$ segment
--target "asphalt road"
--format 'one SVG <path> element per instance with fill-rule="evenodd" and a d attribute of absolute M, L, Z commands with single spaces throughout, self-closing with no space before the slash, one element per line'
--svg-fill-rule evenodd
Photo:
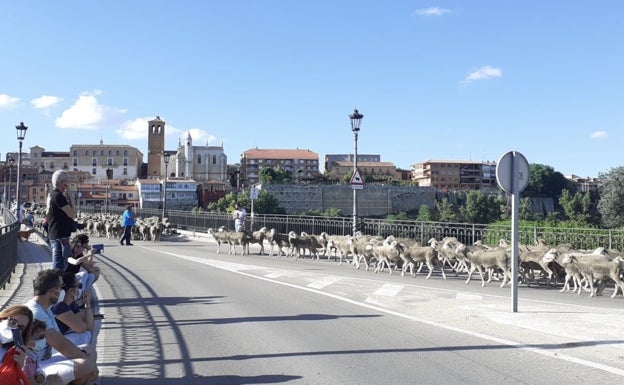
<path fill-rule="evenodd" d="M 465 277 L 444 280 L 437 274 L 427 281 L 424 273 L 415 278 L 356 270 L 351 266 L 325 261 L 298 260 L 254 255 L 242 257 L 215 253 L 216 245 L 182 238 L 155 244 L 137 241 L 133 247 L 123 247 L 111 241 L 93 239 L 92 243 L 105 243 L 105 253 L 97 259 L 103 273 L 98 283 L 99 310 L 106 315 L 97 338 L 102 385 L 154 383 L 173 385 L 204 384 L 503 384 L 612 384 L 624 382 L 624 298 L 591 297 L 560 293 L 555 289 L 521 287 L 518 313 L 511 313 L 510 288 L 501 289 L 495 284 L 482 288 L 478 279 L 465 286 Z"/>

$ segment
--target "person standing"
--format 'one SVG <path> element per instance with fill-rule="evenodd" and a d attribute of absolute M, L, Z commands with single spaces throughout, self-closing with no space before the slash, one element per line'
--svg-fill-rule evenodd
<path fill-rule="evenodd" d="M 237 203 L 236 205 L 235 203 L 235 209 L 233 215 L 234 220 L 235 224 L 235 231 L 238 232 L 243 231 L 244 225 L 244 221 L 247 214 L 246 210 Z"/>
<path fill-rule="evenodd" d="M 53 268 L 63 271 L 67 268 L 67 258 L 71 256 L 72 252 L 70 244 L 70 237 L 75 225 L 75 219 L 77 215 L 74 208 L 69 187 L 69 175 L 64 170 L 57 170 L 52 176 L 52 182 L 53 190 L 48 196 L 46 217 L 48 225 L 48 237 L 52 251 Z"/>
<path fill-rule="evenodd" d="M 124 234 L 120 240 L 120 244 L 124 246 L 124 241 L 127 246 L 132 246 L 131 239 L 131 230 L 135 223 L 135 219 L 133 210 L 132 206 L 129 205 L 123 213 L 122 218 L 122 222 L 121 224 L 124 229 Z"/>

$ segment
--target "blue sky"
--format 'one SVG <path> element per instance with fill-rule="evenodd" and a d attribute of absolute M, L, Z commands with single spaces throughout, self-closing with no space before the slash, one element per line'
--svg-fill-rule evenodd
<path fill-rule="evenodd" d="M 521 151 L 530 163 L 547 164 L 566 175 L 594 176 L 624 164 L 621 147 L 624 142 L 624 22 L 624 1 L 608 0 L 595 2 L 570 0 L 474 1 L 289 1 L 285 0 L 207 1 L 112 0 L 108 1 L 24 1 L 0 1 L 0 98 L 1 156 L 18 148 L 14 127 L 22 120 L 29 128 L 23 148 L 39 145 L 50 151 L 68 151 L 71 144 L 120 143 L 135 146 L 147 155 L 147 121 L 158 115 L 167 122 L 166 149 L 173 150 L 189 130 L 196 144 L 223 145 L 230 164 L 238 162 L 243 151 L 250 148 L 300 148 L 313 150 L 320 155 L 353 152 L 353 141 L 348 116 L 356 106 L 364 115 L 357 152 L 377 154 L 403 168 L 427 159 L 495 160 L 509 150 Z"/>

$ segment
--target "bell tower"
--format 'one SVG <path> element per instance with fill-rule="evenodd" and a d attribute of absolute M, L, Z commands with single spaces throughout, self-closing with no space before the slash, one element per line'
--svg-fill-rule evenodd
<path fill-rule="evenodd" d="M 161 166 L 163 157 L 164 145 L 165 127 L 166 123 L 157 116 L 156 118 L 148 122 L 148 155 L 147 174 L 147 178 L 160 178 L 162 174 Z"/>

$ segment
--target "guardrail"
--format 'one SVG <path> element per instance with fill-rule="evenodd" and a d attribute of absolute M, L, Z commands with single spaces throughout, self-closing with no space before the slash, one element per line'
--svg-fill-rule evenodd
<path fill-rule="evenodd" d="M 362 218 L 357 227 L 363 234 L 370 235 L 404 237 L 414 239 L 425 245 L 430 238 L 442 239 L 446 237 L 456 237 L 461 243 L 472 244 L 479 240 L 489 245 L 497 244 L 502 239 L 511 242 L 511 226 L 438 222 L 408 221 Z M 531 226 L 519 226 L 519 243 L 529 245 L 535 245 L 541 240 L 548 245 L 571 244 L 573 248 L 590 250 L 599 247 L 624 251 L 624 230 L 535 227 Z M 346 235 L 352 233 L 352 219 L 347 217 L 330 217 L 256 214 L 247 216 L 245 225 L 248 230 L 256 230 L 265 227 L 269 229 L 274 228 L 279 232 L 286 233 L 290 231 L 318 234 L 324 232 L 335 235 Z M 222 226 L 230 230 L 234 229 L 233 219 L 226 213 L 191 212 L 187 211 L 169 210 L 167 218 L 174 227 L 205 233 L 209 227 L 216 229 Z M 162 217 L 162 210 L 135 208 L 137 217 Z M 122 214 L 124 207 L 108 209 L 112 214 Z"/>
<path fill-rule="evenodd" d="M 15 270 L 17 263 L 17 243 L 18 231 L 20 227 L 15 216 L 7 209 L 2 205 L 0 208 L 0 214 L 3 221 L 0 228 L 0 287 L 5 290 L 6 284 L 10 282 L 11 275 Z"/>

